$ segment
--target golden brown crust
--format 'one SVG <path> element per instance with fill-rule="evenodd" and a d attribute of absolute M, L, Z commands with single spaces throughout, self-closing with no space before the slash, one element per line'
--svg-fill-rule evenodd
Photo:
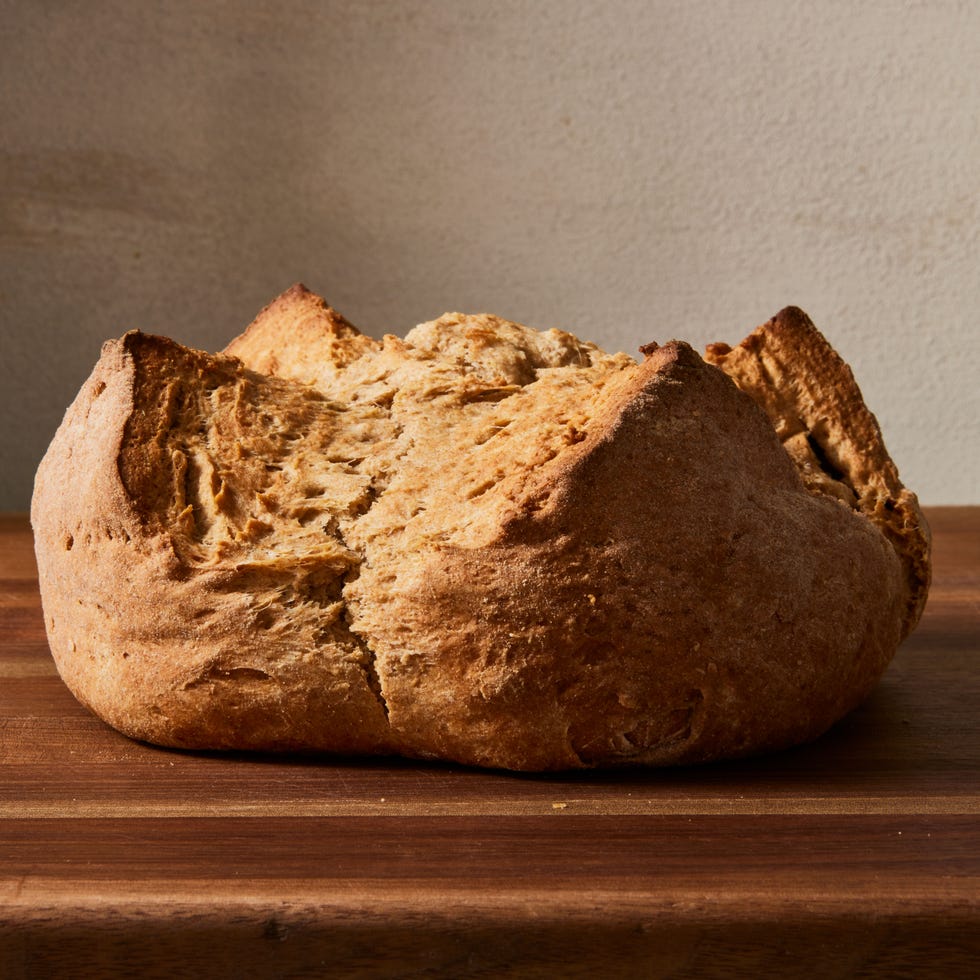
<path fill-rule="evenodd" d="M 864 698 L 890 658 L 898 639 L 898 561 L 882 537 L 866 521 L 806 492 L 761 413 L 685 345 L 670 344 L 609 386 L 584 439 L 543 466 L 509 498 L 495 533 L 433 545 L 378 573 L 366 568 L 350 590 L 355 625 L 375 650 L 391 714 L 426 755 L 518 769 L 695 762 L 781 747 L 814 737 Z"/>
<path fill-rule="evenodd" d="M 257 372 L 300 381 L 323 384 L 365 353 L 377 350 L 380 346 L 377 341 L 363 335 L 339 313 L 300 283 L 296 283 L 265 307 L 244 332 L 229 343 L 224 352 L 240 359 Z"/>
<path fill-rule="evenodd" d="M 386 743 L 387 725 L 374 693 L 367 655 L 339 615 L 338 595 L 354 560 L 335 535 L 295 533 L 272 549 L 274 516 L 255 495 L 266 493 L 269 508 L 277 463 L 293 430 L 308 424 L 314 441 L 333 423 L 331 408 L 309 388 L 250 374 L 236 361 L 192 351 L 163 338 L 132 332 L 105 347 L 99 364 L 70 409 L 37 474 L 32 517 L 49 640 L 58 668 L 75 695 L 106 721 L 133 737 L 173 746 L 225 748 L 323 748 L 354 752 L 379 751 Z M 242 445 L 236 419 L 249 431 L 249 447 Z M 250 513 L 266 511 L 268 522 Z"/>
<path fill-rule="evenodd" d="M 900 642 L 907 591 L 894 541 L 861 513 L 807 487 L 762 410 L 683 342 L 647 346 L 643 363 L 606 354 L 559 331 L 539 332 L 489 316 L 448 315 L 398 338 L 370 341 L 338 322 L 320 298 L 294 287 L 228 348 L 243 359 L 195 351 L 135 332 L 107 345 L 38 470 L 32 513 L 48 634 L 60 672 L 77 696 L 105 720 L 134 737 L 183 747 L 289 749 L 400 754 L 523 770 L 704 761 L 790 745 L 816 736 L 867 696 Z M 266 373 L 276 331 L 295 323 L 274 377 Z M 303 372 L 318 359 L 326 365 L 311 380 Z"/>
<path fill-rule="evenodd" d="M 803 311 L 790 306 L 759 327 L 734 349 L 722 344 L 710 345 L 705 359 L 721 368 L 764 409 L 807 486 L 814 492 L 834 497 L 865 515 L 882 531 L 898 552 L 905 570 L 906 589 L 903 637 L 918 623 L 927 598 L 931 572 L 929 529 L 914 494 L 905 488 L 884 443 L 877 420 L 866 406 L 852 372 Z"/>

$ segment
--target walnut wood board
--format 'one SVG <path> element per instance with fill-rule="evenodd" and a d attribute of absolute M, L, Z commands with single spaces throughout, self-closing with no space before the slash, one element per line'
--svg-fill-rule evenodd
<path fill-rule="evenodd" d="M 389 977 L 534 976 L 754 977 L 965 976 L 980 973 L 980 508 L 934 508 L 935 583 L 924 619 L 867 702 L 816 743 L 765 758 L 700 768 L 533 777 L 399 761 L 230 755 L 168 751 L 134 743 L 104 726 L 73 700 L 55 672 L 45 639 L 29 526 L 23 515 L 0 516 L 0 977 L 189 975 Z"/>

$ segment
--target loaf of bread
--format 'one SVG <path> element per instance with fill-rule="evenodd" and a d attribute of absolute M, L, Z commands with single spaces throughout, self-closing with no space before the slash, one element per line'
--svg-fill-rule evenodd
<path fill-rule="evenodd" d="M 540 332 L 490 316 L 449 315 L 380 341 L 362 335 L 319 297 L 297 285 L 275 300 L 222 354 L 208 354 L 136 331 L 108 343 L 58 431 L 37 473 L 32 513 L 46 627 L 59 672 L 76 697 L 106 722 L 133 738 L 172 747 L 399 755 L 518 770 L 693 763 L 788 747 L 818 736 L 866 697 L 921 614 L 929 584 L 929 536 L 914 495 L 903 487 L 850 371 L 801 311 L 787 308 L 734 348 L 714 344 L 703 359 L 685 343 L 648 344 L 639 363 L 556 330 Z"/>

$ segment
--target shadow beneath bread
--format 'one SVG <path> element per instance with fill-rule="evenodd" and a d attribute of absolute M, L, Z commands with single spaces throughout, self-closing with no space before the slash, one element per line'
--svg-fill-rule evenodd
<path fill-rule="evenodd" d="M 591 786 L 595 791 L 697 792 L 715 795 L 725 791 L 780 794 L 805 788 L 809 792 L 899 792 L 912 774 L 949 772 L 952 758 L 947 742 L 936 736 L 937 719 L 916 717 L 918 707 L 906 685 L 885 681 L 872 694 L 868 700 L 818 739 L 796 747 L 735 760 L 662 768 L 635 766 L 540 773 L 475 768 L 447 762 L 384 756 L 341 756 L 315 752 L 292 752 L 193 751 L 151 748 L 239 772 L 274 770 L 281 778 L 299 778 L 325 784 L 357 783 L 361 789 L 388 784 L 395 793 L 399 786 L 436 792 L 449 786 L 456 795 L 468 785 L 485 788 L 489 780 L 500 790 L 537 785 L 551 794 L 563 786 L 580 792 Z"/>

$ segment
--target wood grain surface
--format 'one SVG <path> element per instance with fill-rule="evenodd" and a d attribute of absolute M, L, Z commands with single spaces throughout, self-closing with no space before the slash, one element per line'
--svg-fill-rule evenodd
<path fill-rule="evenodd" d="M 761 759 L 698 768 L 535 777 L 388 760 L 228 755 L 168 751 L 132 742 L 103 725 L 75 702 L 56 674 L 45 640 L 29 527 L 24 516 L 0 516 L 0 978 L 93 976 L 380 977 L 542 976 L 741 977 L 963 977 L 980 974 L 980 680 L 980 507 L 930 509 L 935 541 L 935 583 L 924 619 L 868 702 L 816 743 Z"/>

